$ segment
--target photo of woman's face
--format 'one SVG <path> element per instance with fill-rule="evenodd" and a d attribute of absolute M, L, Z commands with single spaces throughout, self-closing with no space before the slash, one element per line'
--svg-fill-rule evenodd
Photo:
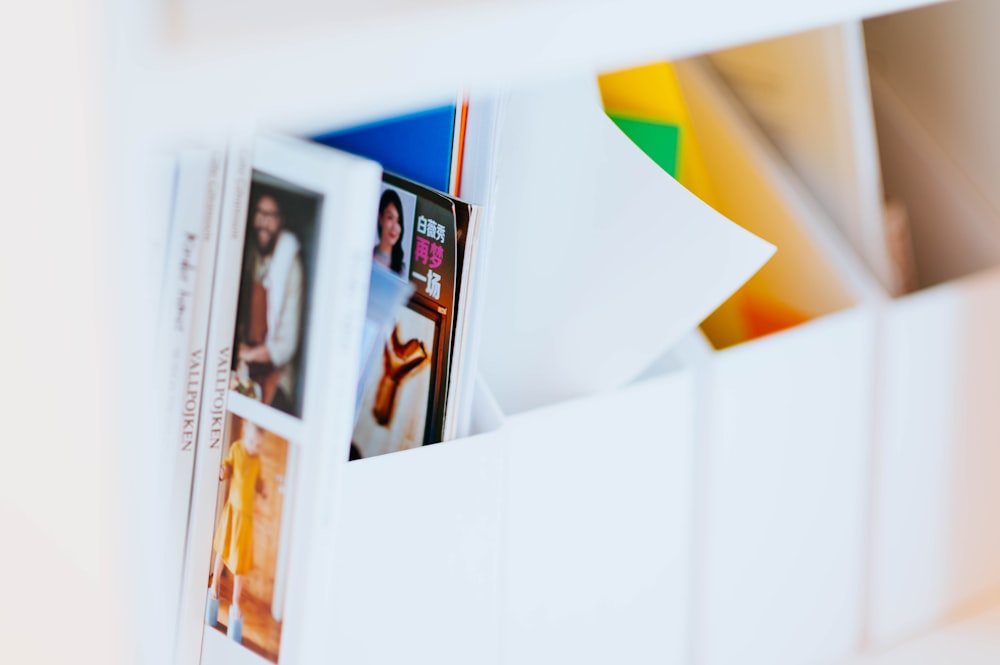
<path fill-rule="evenodd" d="M 402 228 L 400 224 L 400 215 L 395 205 L 390 204 L 380 213 L 378 222 L 380 230 L 380 236 L 383 242 L 394 246 L 402 234 Z"/>

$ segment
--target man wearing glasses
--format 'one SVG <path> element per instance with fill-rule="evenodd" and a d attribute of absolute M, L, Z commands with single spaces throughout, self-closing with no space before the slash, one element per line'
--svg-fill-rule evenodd
<path fill-rule="evenodd" d="M 252 201 L 242 280 L 236 342 L 237 374 L 247 372 L 253 383 L 254 397 L 280 410 L 296 415 L 296 380 L 293 362 L 298 351 L 301 329 L 304 291 L 303 282 L 304 278 L 299 239 L 284 227 L 284 218 L 279 190 L 261 189 Z"/>

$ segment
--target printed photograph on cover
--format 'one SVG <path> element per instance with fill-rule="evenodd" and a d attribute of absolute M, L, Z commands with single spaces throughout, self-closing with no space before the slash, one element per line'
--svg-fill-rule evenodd
<path fill-rule="evenodd" d="M 219 487 L 212 545 L 212 566 L 209 581 L 206 626 L 227 635 L 229 639 L 272 662 L 277 662 L 282 630 L 282 604 L 285 572 L 283 563 L 287 558 L 289 521 L 284 513 L 292 507 L 285 499 L 289 496 L 289 459 L 292 451 L 288 441 L 248 420 L 229 413 L 227 428 L 228 442 L 219 471 Z"/>
<path fill-rule="evenodd" d="M 447 196 L 387 173 L 379 208 L 373 262 L 387 267 L 407 280 L 414 290 L 406 304 L 398 308 L 392 325 L 384 327 L 382 338 L 377 341 L 372 362 L 368 363 L 362 385 L 350 455 L 352 460 L 394 452 L 440 441 L 442 436 L 453 323 L 457 273 L 457 248 L 455 202 Z M 389 240 L 403 246 L 392 250 Z M 393 251 L 398 260 L 392 261 Z"/>
<path fill-rule="evenodd" d="M 436 327 L 434 322 L 408 308 L 400 308 L 376 369 L 366 376 L 353 442 L 357 449 L 355 457 L 370 457 L 423 445 L 428 407 L 431 402 L 431 359 L 435 350 Z"/>
<path fill-rule="evenodd" d="M 358 409 L 362 400 L 365 378 L 369 376 L 375 363 L 381 363 L 384 342 L 395 323 L 397 312 L 406 303 L 414 290 L 410 283 L 388 269 L 373 261 L 371 266 L 369 290 L 362 336 L 361 361 L 356 394 L 354 425 L 358 422 Z"/>
<path fill-rule="evenodd" d="M 314 272 L 317 224 L 323 197 L 255 170 L 252 181 L 234 346 L 232 388 L 242 394 L 293 416 L 301 417 L 307 349 L 303 348 L 303 332 L 307 326 L 311 280 Z"/>
<path fill-rule="evenodd" d="M 412 239 L 416 221 L 415 215 L 417 196 L 403 189 L 383 183 L 383 190 L 380 198 L 378 220 L 376 225 L 373 252 L 373 261 L 377 264 L 389 269 L 401 277 L 406 277 L 410 263 Z"/>

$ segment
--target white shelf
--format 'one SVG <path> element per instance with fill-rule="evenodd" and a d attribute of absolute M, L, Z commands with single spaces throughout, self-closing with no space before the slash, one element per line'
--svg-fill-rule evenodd
<path fill-rule="evenodd" d="M 249 115 L 295 130 L 344 124 L 453 97 L 456 88 L 504 85 L 563 74 L 607 70 L 658 59 L 675 58 L 749 41 L 928 4 L 930 0 L 843 0 L 834 4 L 771 0 L 742 3 L 727 0 L 623 0 L 518 2 L 425 0 L 417 4 L 386 0 L 347 11 L 343 4 L 305 0 L 281 3 L 239 3 L 229 0 L 204 3 L 180 2 L 171 16 L 175 30 L 165 30 L 159 16 L 129 7 L 132 17 L 118 25 L 129 33 L 131 80 L 125 81 L 135 112 L 176 130 L 223 123 Z M 149 25 L 144 39 L 134 31 L 135 25 Z"/>
<path fill-rule="evenodd" d="M 835 2 L 704 0 L 513 0 L 377 0 L 349 3 L 338 0 L 261 0 L 46 0 L 42 3 L 13 3 L 5 18 L 7 59 L 21 75 L 8 91 L 9 172 L 17 231 L 8 262 L 8 283 L 0 291 L 11 323 L 0 340 L 16 352 L 13 376 L 8 375 L 9 441 L 19 443 L 2 488 L 7 541 L 19 544 L 6 563 L 18 580 L 9 586 L 5 657 L 10 660 L 130 662 L 141 623 L 150 619 L 157 580 L 140 575 L 155 569 L 122 524 L 141 525 L 149 467 L 141 434 L 149 426 L 148 377 L 155 320 L 153 242 L 163 240 L 156 151 L 175 137 L 193 135 L 251 117 L 295 132 L 353 123 L 454 98 L 455 89 L 497 87 L 683 56 L 825 25 L 931 4 L 932 0 L 843 0 Z M 852 659 L 842 665 L 975 665 L 1000 662 L 1000 606 L 886 652 Z M 547 587 L 513 586 L 511 605 L 541 607 L 545 598 L 562 598 L 582 574 L 553 578 L 539 567 L 531 570 Z M 682 536 L 666 532 L 642 551 L 647 567 L 625 570 L 621 576 L 639 580 L 662 552 L 681 548 Z M 655 485 L 655 467 L 648 466 L 645 485 L 628 485 L 629 491 L 681 491 L 680 483 Z M 616 647 L 601 625 L 575 647 Z M 53 400 L 53 377 L 80 381 L 70 398 Z M 605 533 L 581 522 L 571 538 L 554 539 L 568 546 Z M 684 652 L 687 626 L 659 642 L 664 652 Z M 678 593 L 648 598 L 665 615 L 685 599 Z M 685 578 L 675 564 L 656 580 L 659 590 Z M 33 620 L 55 609 L 59 639 L 52 639 L 52 622 Z M 546 523 L 537 518 L 522 530 L 548 535 Z M 575 615 L 555 617 L 567 631 L 581 623 Z M 440 547 L 463 536 L 441 527 Z M 525 545 L 518 560 L 534 566 L 538 557 Z M 543 469 L 535 461 L 514 470 L 525 474 Z M 670 472 L 699 480 L 679 463 Z M 617 525 L 619 515 L 605 511 L 605 524 Z M 103 45 L 110 44 L 110 60 L 99 59 Z M 725 514 L 743 515 L 735 500 Z M 494 506 L 487 486 L 481 503 Z M 522 456 L 536 454 L 522 439 Z M 548 464 L 559 471 L 559 458 L 551 455 Z M 626 470 L 627 459 L 606 466 Z M 591 496 L 595 513 L 606 505 Z M 434 575 L 421 580 L 432 591 Z M 544 487 L 544 474 L 529 477 Z M 535 507 L 524 499 L 521 514 Z M 485 455 L 480 468 L 493 469 Z"/>

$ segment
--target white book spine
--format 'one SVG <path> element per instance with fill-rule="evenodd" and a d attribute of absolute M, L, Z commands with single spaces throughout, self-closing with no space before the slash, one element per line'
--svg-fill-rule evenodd
<path fill-rule="evenodd" d="M 187 517 L 189 489 L 183 489 L 179 480 L 181 422 L 177 416 L 183 408 L 185 387 L 189 370 L 188 357 L 194 332 L 194 312 L 199 280 L 203 266 L 200 259 L 203 243 L 200 226 L 210 204 L 208 182 L 210 171 L 210 156 L 205 150 L 188 149 L 180 152 L 176 161 L 170 232 L 167 248 L 165 275 L 161 298 L 160 337 L 157 346 L 157 354 L 166 365 L 162 397 L 164 422 L 160 430 L 163 434 L 162 449 L 158 452 L 166 468 L 173 471 L 164 490 L 166 516 L 154 523 L 162 530 L 160 547 L 169 552 L 165 557 L 167 564 L 165 588 L 176 589 L 182 574 L 182 553 Z"/>
<path fill-rule="evenodd" d="M 225 157 L 223 150 L 206 150 L 197 155 L 197 167 L 190 175 L 182 173 L 180 182 L 189 186 L 178 189 L 178 198 L 184 197 L 187 190 L 201 202 L 200 211 L 190 210 L 191 219 L 198 223 L 187 225 L 184 241 L 186 245 L 197 245 L 197 251 L 187 253 L 180 259 L 196 276 L 192 283 L 186 283 L 178 293 L 177 302 L 187 301 L 188 334 L 179 365 L 178 374 L 181 384 L 174 386 L 171 395 L 169 431 L 173 434 L 169 444 L 173 469 L 167 534 L 171 568 L 167 588 L 178 595 L 182 583 L 198 428 L 204 373 L 204 363 L 219 231 Z M 176 620 L 179 607 L 174 607 L 172 612 Z"/>
<path fill-rule="evenodd" d="M 497 182 L 497 156 L 499 152 L 507 97 L 505 93 L 470 95 L 466 135 L 462 188 L 460 194 L 463 200 L 476 204 L 478 216 L 474 238 L 471 234 L 468 242 L 474 246 L 469 263 L 470 281 L 463 297 L 466 301 L 461 346 L 461 367 L 456 396 L 457 403 L 452 411 L 455 419 L 452 432 L 455 437 L 465 437 L 471 433 L 473 416 L 473 399 L 479 374 L 478 365 L 482 337 L 481 330 L 487 293 L 486 285 L 493 230 L 492 218 L 495 207 Z"/>
<path fill-rule="evenodd" d="M 158 326 L 157 355 L 161 363 L 163 385 L 162 399 L 168 402 L 163 414 L 173 414 L 180 400 L 180 389 L 184 375 L 184 360 L 192 323 L 192 303 L 197 282 L 197 258 L 200 240 L 198 223 L 205 201 L 204 180 L 207 175 L 207 159 L 195 150 L 180 154 L 175 167 L 172 209 L 161 296 L 161 307 Z M 164 457 L 172 458 L 176 420 L 168 416 L 164 424 L 164 446 L 169 452 Z"/>
<path fill-rule="evenodd" d="M 224 429 L 234 329 L 237 312 L 239 283 L 241 274 L 252 159 L 252 145 L 250 140 L 235 140 L 228 153 L 215 273 L 213 284 L 204 367 L 202 402 L 198 419 L 198 430 L 180 605 L 176 659 L 178 663 L 199 663 L 211 549 L 211 540 Z"/>
<path fill-rule="evenodd" d="M 480 228 L 483 209 L 478 206 L 471 206 L 466 234 L 464 257 L 460 281 L 459 298 L 455 305 L 454 341 L 452 347 L 451 366 L 447 389 L 444 435 L 443 440 L 447 441 L 457 438 L 462 405 L 471 398 L 474 385 L 469 379 L 468 366 L 468 359 L 470 320 L 470 311 L 474 305 L 473 295 L 475 291 Z"/>

